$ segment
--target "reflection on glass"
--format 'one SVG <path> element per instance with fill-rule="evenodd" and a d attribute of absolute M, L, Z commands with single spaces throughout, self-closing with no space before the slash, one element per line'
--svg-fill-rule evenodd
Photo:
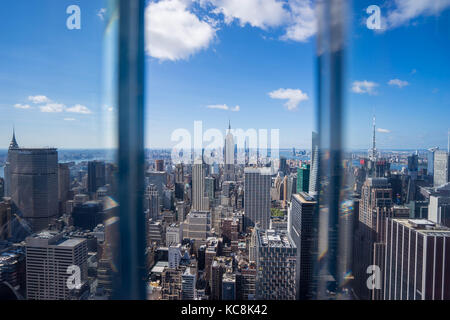
<path fill-rule="evenodd" d="M 448 62 L 450 11 L 448 2 L 387 1 L 383 7 L 369 1 L 293 0 L 246 1 L 245 5 L 231 1 L 187 0 L 66 1 L 4 1 L 8 10 L 0 12 L 0 46 L 0 138 L 5 149 L 0 151 L 0 299 L 55 299 L 92 300 L 119 299 L 175 300 L 437 300 L 450 298 L 450 206 Z"/>

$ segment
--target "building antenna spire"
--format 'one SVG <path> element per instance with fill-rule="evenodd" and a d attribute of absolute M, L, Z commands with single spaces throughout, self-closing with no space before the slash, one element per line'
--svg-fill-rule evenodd
<path fill-rule="evenodd" d="M 373 150 L 375 154 L 376 146 L 376 117 L 374 113 L 373 120 L 373 147 L 372 145 L 373 149 Z"/>
<path fill-rule="evenodd" d="M 447 150 L 450 155 L 450 127 L 448 130 L 448 143 Z"/>
<path fill-rule="evenodd" d="M 15 133 L 15 127 L 13 124 L 13 134 L 12 139 L 10 144 L 9 149 L 15 149 L 19 148 L 18 144 L 16 140 Z"/>
<path fill-rule="evenodd" d="M 372 145 L 370 149 L 369 150 L 369 159 L 373 161 L 376 161 L 377 156 L 376 143 L 376 118 L 374 113 L 373 120 L 373 130 Z"/>

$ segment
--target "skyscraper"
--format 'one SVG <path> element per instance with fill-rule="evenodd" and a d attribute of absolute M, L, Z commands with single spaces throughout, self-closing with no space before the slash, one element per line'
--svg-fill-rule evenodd
<path fill-rule="evenodd" d="M 196 275 L 195 270 L 189 267 L 188 266 L 182 276 L 182 299 L 185 300 L 194 300 L 196 297 L 195 291 L 196 291 L 195 287 L 196 283 Z"/>
<path fill-rule="evenodd" d="M 310 176 L 309 187 L 309 191 L 310 195 L 315 196 L 317 196 L 318 192 L 318 185 L 319 163 L 319 137 L 318 133 L 314 132 L 312 132 L 312 144 L 311 161 Z"/>
<path fill-rule="evenodd" d="M 284 157 L 280 157 L 279 171 L 283 173 L 283 175 L 287 175 L 289 172 L 287 163 L 287 159 Z"/>
<path fill-rule="evenodd" d="M 151 184 L 155 185 L 159 195 L 160 199 L 163 199 L 165 186 L 167 185 L 167 173 L 162 171 L 163 172 L 157 171 L 150 171 L 146 173 L 147 179 L 147 184 Z"/>
<path fill-rule="evenodd" d="M 434 187 L 438 187 L 447 183 L 450 179 L 450 173 L 449 166 L 450 160 L 449 153 L 445 151 L 441 150 L 439 150 L 435 152 L 434 159 Z"/>
<path fill-rule="evenodd" d="M 235 178 L 235 146 L 233 134 L 231 132 L 231 123 L 229 123 L 229 127 L 228 132 L 226 136 L 225 143 L 225 155 L 224 180 L 227 181 L 233 181 Z"/>
<path fill-rule="evenodd" d="M 89 161 L 88 164 L 88 181 L 87 188 L 89 193 L 91 194 L 95 194 L 95 193 L 99 187 L 103 187 L 106 183 L 105 174 L 105 163 L 101 161 Z"/>
<path fill-rule="evenodd" d="M 215 195 L 215 179 L 212 177 L 205 177 L 204 182 L 205 180 L 205 193 L 211 202 L 212 200 L 213 202 Z"/>
<path fill-rule="evenodd" d="M 439 151 L 439 147 L 436 147 L 428 149 L 427 162 L 427 171 L 428 175 L 433 176 L 434 174 L 434 165 L 435 153 L 438 149 Z"/>
<path fill-rule="evenodd" d="M 45 231 L 30 237 L 26 238 L 26 284 L 27 298 L 33 300 L 65 300 L 73 298 L 81 298 L 86 290 L 87 284 L 87 265 L 88 251 L 86 239 L 70 239 L 66 238 L 61 234 Z M 75 290 L 70 288 L 67 283 L 70 273 L 66 272 L 70 266 L 78 266 L 81 272 L 80 277 L 80 287 Z"/>
<path fill-rule="evenodd" d="M 317 203 L 314 199 L 305 192 L 292 195 L 292 200 L 288 215 L 288 231 L 290 236 L 297 247 L 296 266 L 296 278 L 297 298 L 302 300 L 312 298 L 311 291 L 313 276 L 313 264 L 314 258 L 313 254 L 315 237 L 316 233 L 313 228 L 313 218 L 315 207 Z"/>
<path fill-rule="evenodd" d="M 310 165 L 308 164 L 297 169 L 297 193 L 304 192 L 308 193 L 309 191 L 310 177 Z"/>
<path fill-rule="evenodd" d="M 295 245 L 287 234 L 270 230 L 264 231 L 256 229 L 256 257 L 257 268 L 256 291 L 257 299 L 268 300 L 296 300 L 296 260 L 297 254 Z"/>
<path fill-rule="evenodd" d="M 8 154 L 8 159 L 9 163 L 8 168 L 9 191 L 13 202 L 17 207 L 19 212 L 30 224 L 34 232 L 39 231 L 47 227 L 53 218 L 56 218 L 58 213 L 58 154 L 56 149 L 49 148 L 37 149 L 31 149 L 19 148 L 14 136 Z"/>
<path fill-rule="evenodd" d="M 202 159 L 197 159 L 194 163 L 192 169 L 192 209 L 196 211 L 204 211 L 209 210 L 209 201 L 208 197 L 205 197 L 205 173 Z"/>
<path fill-rule="evenodd" d="M 222 286 L 222 300 L 236 300 L 236 275 L 233 273 L 226 273 L 223 275 Z"/>
<path fill-rule="evenodd" d="M 211 265 L 211 277 L 210 281 L 211 291 L 211 300 L 222 300 L 223 286 L 223 276 L 228 272 L 226 271 L 232 272 L 232 258 L 228 257 L 215 257 Z"/>
<path fill-rule="evenodd" d="M 147 219 L 152 219 L 155 221 L 159 218 L 160 210 L 160 199 L 156 186 L 152 184 L 151 184 L 147 187 L 145 195 L 145 203 L 144 207 L 147 211 L 148 209 L 147 215 Z"/>
<path fill-rule="evenodd" d="M 385 232 L 386 218 L 392 217 L 393 212 L 392 207 L 392 189 L 387 178 L 368 178 L 362 187 L 361 200 L 359 204 L 359 219 L 357 232 L 355 234 L 354 245 L 355 255 L 354 253 L 355 292 L 359 299 L 367 300 L 372 299 L 381 299 L 382 293 L 379 289 L 373 290 L 366 285 L 367 275 L 366 269 L 371 265 L 383 266 L 384 262 Z"/>
<path fill-rule="evenodd" d="M 244 172 L 245 176 L 244 198 L 245 228 L 254 226 L 257 222 L 260 228 L 264 230 L 269 228 L 270 224 L 270 219 L 271 197 L 270 193 L 271 185 L 271 172 L 270 168 L 245 168 Z"/>
<path fill-rule="evenodd" d="M 156 159 L 158 160 L 155 160 L 155 170 L 160 172 L 164 171 L 164 160 L 160 159 Z"/>
<path fill-rule="evenodd" d="M 66 164 L 59 164 L 58 167 L 58 191 L 59 209 L 61 213 L 65 213 L 66 209 L 66 203 L 69 199 L 70 183 L 70 170 L 68 165 Z"/>
<path fill-rule="evenodd" d="M 384 288 L 384 300 L 450 300 L 450 229 L 438 225 L 433 222 L 423 219 L 388 219 L 386 237 L 386 254 L 383 286 Z"/>

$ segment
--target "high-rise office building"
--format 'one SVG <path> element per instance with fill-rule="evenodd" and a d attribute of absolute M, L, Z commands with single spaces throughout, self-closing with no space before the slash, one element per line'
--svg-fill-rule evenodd
<path fill-rule="evenodd" d="M 279 171 L 283 173 L 283 175 L 287 175 L 289 172 L 288 166 L 287 163 L 287 159 L 284 157 L 280 157 Z"/>
<path fill-rule="evenodd" d="M 146 173 L 147 181 L 147 185 L 153 184 L 156 188 L 160 199 L 163 199 L 165 186 L 167 185 L 167 174 L 166 172 L 154 171 L 150 171 Z"/>
<path fill-rule="evenodd" d="M 222 300 L 223 282 L 223 276 L 227 271 L 232 272 L 232 258 L 226 257 L 215 257 L 211 265 L 211 277 L 210 281 L 211 293 L 211 300 Z"/>
<path fill-rule="evenodd" d="M 297 169 L 297 193 L 304 192 L 308 193 L 309 191 L 310 177 L 310 165 L 308 164 Z"/>
<path fill-rule="evenodd" d="M 177 164 L 175 168 L 175 183 L 179 183 L 184 184 L 184 172 L 183 165 L 181 164 Z"/>
<path fill-rule="evenodd" d="M 239 271 L 237 275 L 237 296 L 239 300 L 254 300 L 256 297 L 256 278 L 257 272 L 255 263 L 244 262 L 239 264 Z"/>
<path fill-rule="evenodd" d="M 296 300 L 296 271 L 297 249 L 291 238 L 286 233 L 278 232 L 271 230 L 264 231 L 256 229 L 256 248 L 257 278 L 256 291 L 257 299 L 268 300 Z"/>
<path fill-rule="evenodd" d="M 160 212 L 160 198 L 156 186 L 152 184 L 146 187 L 148 188 L 146 189 L 145 198 L 144 209 L 147 210 L 147 219 L 152 219 L 155 221 L 159 218 Z"/>
<path fill-rule="evenodd" d="M 160 159 L 156 159 L 158 160 L 155 160 L 155 170 L 160 172 L 164 171 L 164 160 Z"/>
<path fill-rule="evenodd" d="M 234 137 L 232 133 L 231 132 L 231 124 L 230 122 L 228 131 L 225 140 L 225 157 L 224 176 L 224 180 L 227 181 L 234 181 L 235 179 L 235 146 Z"/>
<path fill-rule="evenodd" d="M 20 148 L 16 140 L 15 134 L 15 130 L 13 128 L 13 134 L 12 139 L 9 146 L 8 153 L 4 169 L 4 175 L 5 179 L 4 184 L 4 196 L 9 197 L 13 196 L 12 195 L 11 184 L 11 170 L 10 166 L 11 159 L 10 159 L 12 150 L 16 150 Z"/>
<path fill-rule="evenodd" d="M 428 149 L 427 160 L 427 171 L 428 175 L 433 176 L 434 174 L 434 165 L 435 153 L 438 149 L 439 151 L 439 147 L 436 147 Z"/>
<path fill-rule="evenodd" d="M 222 300 L 236 300 L 236 274 L 232 273 L 226 273 L 223 275 L 222 284 Z"/>
<path fill-rule="evenodd" d="M 69 199 L 70 185 L 70 170 L 68 165 L 66 164 L 61 164 L 61 162 L 58 166 L 58 191 L 59 209 L 60 213 L 65 213 L 66 211 L 66 203 Z"/>
<path fill-rule="evenodd" d="M 192 210 L 203 211 L 209 210 L 209 201 L 208 197 L 205 197 L 205 171 L 202 159 L 196 159 L 192 167 Z"/>
<path fill-rule="evenodd" d="M 368 178 L 365 182 L 362 188 L 361 199 L 359 203 L 359 218 L 357 231 L 354 240 L 354 260 L 355 284 L 354 289 L 358 298 L 365 300 L 374 299 L 382 299 L 382 292 L 378 289 L 372 290 L 366 286 L 367 274 L 366 269 L 371 265 L 383 266 L 384 262 L 385 228 L 386 218 L 393 217 L 392 202 L 392 189 L 387 178 Z"/>
<path fill-rule="evenodd" d="M 431 221 L 443 226 L 450 227 L 450 195 L 441 195 L 438 193 L 434 194 L 431 194 L 429 199 L 428 212 L 428 219 Z"/>
<path fill-rule="evenodd" d="M 212 177 L 205 177 L 205 193 L 209 200 L 212 201 L 214 200 L 215 194 L 215 179 Z"/>
<path fill-rule="evenodd" d="M 36 300 L 56 300 L 79 299 L 85 297 L 88 289 L 87 282 L 87 263 L 88 253 L 87 240 L 79 238 L 66 238 L 61 234 L 45 231 L 26 238 L 26 285 L 27 299 Z M 79 288 L 71 288 L 68 284 L 68 278 L 70 274 L 67 269 L 72 266 L 76 266 L 81 269 Z"/>
<path fill-rule="evenodd" d="M 102 224 L 105 218 L 105 215 L 103 211 L 103 206 L 101 201 L 88 201 L 81 204 L 75 204 L 73 208 L 72 214 L 73 224 L 74 226 L 83 230 L 88 230 L 92 231 L 97 225 Z"/>
<path fill-rule="evenodd" d="M 297 298 L 303 300 L 312 298 L 311 294 L 312 290 L 314 253 L 314 243 L 317 233 L 314 229 L 313 224 L 313 219 L 315 208 L 317 202 L 305 192 L 292 195 L 292 200 L 288 215 L 288 231 L 291 238 L 297 247 L 296 266 L 296 278 Z"/>
<path fill-rule="evenodd" d="M 210 212 L 204 211 L 191 211 L 187 216 L 186 221 L 184 224 L 184 229 L 185 237 L 190 239 L 201 240 L 206 240 L 209 236 L 210 231 L 211 227 L 211 221 Z"/>
<path fill-rule="evenodd" d="M 58 154 L 56 149 L 49 148 L 41 149 L 31 149 L 19 148 L 13 137 L 12 147 L 8 150 L 8 159 L 9 163 L 7 180 L 10 182 L 9 191 L 13 202 L 17 207 L 20 215 L 30 223 L 33 231 L 39 231 L 46 228 L 52 219 L 56 218 L 58 213 Z"/>
<path fill-rule="evenodd" d="M 5 282 L 9 284 L 23 295 L 25 294 L 26 281 L 25 266 L 25 253 L 21 250 L 13 249 L 13 250 L 0 253 L 0 283 Z"/>
<path fill-rule="evenodd" d="M 105 173 L 106 175 L 105 166 L 105 162 L 101 161 L 89 161 L 88 164 L 88 176 L 87 187 L 88 191 L 91 195 L 95 194 L 98 188 L 102 187 L 106 184 L 106 180 Z"/>
<path fill-rule="evenodd" d="M 193 268 L 187 267 L 182 276 L 182 299 L 185 300 L 194 300 L 196 297 L 196 292 L 195 294 L 196 288 L 196 279 L 197 279 L 195 270 Z"/>
<path fill-rule="evenodd" d="M 419 157 L 417 152 L 407 157 L 408 163 L 407 167 L 408 171 L 408 174 L 411 178 L 413 180 L 417 180 L 418 174 L 418 167 L 419 167 L 418 163 Z"/>
<path fill-rule="evenodd" d="M 384 300 L 450 300 L 450 229 L 436 224 L 428 220 L 422 219 L 388 219 L 386 231 L 386 255 L 384 271 L 384 280 L 381 284 L 384 288 Z"/>
<path fill-rule="evenodd" d="M 261 229 L 268 229 L 270 224 L 270 219 L 271 197 L 270 193 L 271 185 L 271 172 L 270 168 L 245 168 L 244 172 L 245 176 L 244 197 L 245 228 L 255 226 L 257 223 Z"/>
<path fill-rule="evenodd" d="M 176 269 L 177 269 L 180 264 L 181 259 L 182 255 L 181 250 L 181 244 L 173 244 L 175 245 L 170 245 L 168 248 L 168 256 L 169 268 Z"/>
<path fill-rule="evenodd" d="M 155 243 L 153 244 L 159 245 L 163 244 L 165 239 L 164 240 L 163 233 L 163 229 L 162 225 L 160 221 L 156 221 L 150 220 L 147 224 L 147 243 L 150 244 Z"/>
<path fill-rule="evenodd" d="M 168 226 L 166 232 L 166 244 L 167 246 L 179 244 L 182 242 L 183 238 L 183 223 L 177 224 L 178 223 L 173 223 Z"/>
<path fill-rule="evenodd" d="M 435 152 L 434 159 L 434 186 L 437 187 L 441 186 L 449 182 L 450 180 L 450 172 L 449 167 L 450 161 L 450 157 L 448 152 L 441 150 L 439 150 Z"/>
<path fill-rule="evenodd" d="M 319 163 L 319 137 L 318 133 L 314 132 L 312 132 L 312 140 L 311 163 L 310 174 L 309 187 L 309 191 L 310 195 L 315 196 L 317 196 L 318 192 L 318 185 Z"/>
<path fill-rule="evenodd" d="M 163 272 L 161 277 L 162 279 L 161 283 L 162 289 L 161 291 L 162 295 L 162 300 L 181 300 L 182 296 L 182 279 L 183 271 L 180 269 L 165 268 Z"/>

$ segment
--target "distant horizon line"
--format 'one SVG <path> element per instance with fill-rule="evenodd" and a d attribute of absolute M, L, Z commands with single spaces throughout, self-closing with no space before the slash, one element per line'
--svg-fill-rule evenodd
<path fill-rule="evenodd" d="M 99 147 L 95 148 L 78 147 L 68 148 L 62 148 L 47 146 L 43 146 L 41 147 L 21 147 L 18 149 L 55 149 L 65 151 L 113 151 L 119 148 L 103 148 Z M 388 148 L 378 148 L 378 151 L 427 151 L 431 147 L 415 148 L 400 148 L 390 147 Z M 285 147 L 283 148 L 279 148 L 279 150 L 287 151 L 291 151 L 294 149 L 297 151 L 307 150 L 311 150 L 311 147 L 307 148 L 303 147 Z M 165 151 L 172 150 L 174 147 L 145 147 L 144 150 L 161 150 Z M 346 148 L 347 150 L 356 151 L 366 151 L 370 148 Z M 8 151 L 8 148 L 0 148 L 0 151 Z M 447 150 L 447 148 L 439 148 L 439 150 Z M 271 150 L 271 148 L 267 148 L 267 150 Z M 191 149 L 194 150 L 194 148 Z"/>

